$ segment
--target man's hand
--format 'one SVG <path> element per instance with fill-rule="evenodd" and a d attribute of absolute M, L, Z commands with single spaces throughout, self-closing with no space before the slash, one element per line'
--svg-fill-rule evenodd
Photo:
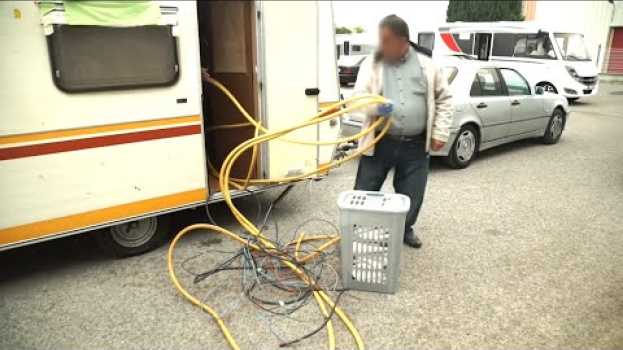
<path fill-rule="evenodd" d="M 202 66 L 201 70 L 202 80 L 204 81 L 208 81 L 210 77 L 210 75 L 207 68 L 203 68 Z"/>
<path fill-rule="evenodd" d="M 389 102 L 383 104 L 379 104 L 377 108 L 377 114 L 381 116 L 386 116 L 390 114 L 393 110 L 393 104 L 391 101 L 387 101 Z"/>
<path fill-rule="evenodd" d="M 445 143 L 445 142 L 437 140 L 438 139 L 432 139 L 431 142 L 431 149 L 434 151 L 438 151 L 444 147 Z"/>

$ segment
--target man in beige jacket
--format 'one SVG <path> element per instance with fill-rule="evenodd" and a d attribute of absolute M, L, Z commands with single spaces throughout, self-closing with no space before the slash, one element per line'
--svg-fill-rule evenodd
<path fill-rule="evenodd" d="M 423 200 L 429 168 L 429 149 L 440 150 L 447 141 L 452 120 L 453 107 L 446 79 L 439 69 L 432 62 L 429 51 L 410 42 L 408 25 L 397 15 L 390 15 L 381 20 L 379 28 L 379 49 L 372 57 L 366 58 L 359 72 L 353 94 L 379 94 L 388 98 L 392 103 L 375 106 L 362 110 L 365 116 L 362 128 L 366 129 L 380 116 L 391 118 L 393 123 L 388 133 L 360 159 L 355 186 L 357 190 L 379 191 L 386 178 L 389 170 L 394 169 L 393 185 L 396 192 L 407 195 L 411 201 L 411 206 L 406 218 L 404 241 L 407 245 L 417 248 L 421 247 L 421 242 L 413 230 Z M 359 147 L 363 148 L 370 144 L 375 135 L 370 134 L 360 140 Z"/>

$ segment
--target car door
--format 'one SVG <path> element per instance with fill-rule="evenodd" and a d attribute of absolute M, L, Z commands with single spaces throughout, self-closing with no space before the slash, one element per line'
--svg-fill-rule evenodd
<path fill-rule="evenodd" d="M 503 85 L 509 96 L 511 112 L 511 121 L 508 131 L 509 136 L 519 135 L 531 132 L 542 128 L 543 119 L 546 118 L 543 107 L 543 100 L 541 96 L 532 93 L 529 85 L 527 81 L 518 71 L 508 68 L 500 68 L 499 70 Z"/>
<path fill-rule="evenodd" d="M 483 68 L 477 72 L 472 83 L 470 94 L 470 103 L 480 119 L 482 123 L 482 132 L 481 139 L 482 143 L 489 142 L 504 138 L 508 135 L 508 128 L 511 120 L 510 111 L 510 103 L 509 98 L 505 93 L 498 73 L 495 68 Z"/>

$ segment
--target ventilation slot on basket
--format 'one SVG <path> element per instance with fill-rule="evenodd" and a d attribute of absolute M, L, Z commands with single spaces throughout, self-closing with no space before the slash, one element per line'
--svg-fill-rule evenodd
<path fill-rule="evenodd" d="M 355 225 L 353 227 L 353 241 L 352 252 L 353 256 L 352 279 L 360 282 L 378 284 L 383 284 L 387 282 L 387 272 L 389 260 L 389 250 L 390 234 L 387 228 L 380 226 L 366 227 Z"/>

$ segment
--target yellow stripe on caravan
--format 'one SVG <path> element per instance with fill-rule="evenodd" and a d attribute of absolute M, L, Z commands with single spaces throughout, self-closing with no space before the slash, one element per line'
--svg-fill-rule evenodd
<path fill-rule="evenodd" d="M 74 136 L 80 136 L 108 132 L 137 129 L 161 126 L 166 126 L 194 122 L 200 122 L 201 118 L 199 114 L 198 115 L 175 117 L 161 119 L 131 122 L 98 126 L 72 129 L 49 131 L 14 135 L 0 136 L 0 145 L 53 139 Z"/>
<path fill-rule="evenodd" d="M 205 188 L 203 188 L 139 201 L 115 206 L 66 216 L 8 228 L 0 229 L 0 245 L 15 243 L 44 237 L 45 236 L 67 232 L 113 221 L 119 220 L 181 206 L 206 200 L 207 192 Z"/>

